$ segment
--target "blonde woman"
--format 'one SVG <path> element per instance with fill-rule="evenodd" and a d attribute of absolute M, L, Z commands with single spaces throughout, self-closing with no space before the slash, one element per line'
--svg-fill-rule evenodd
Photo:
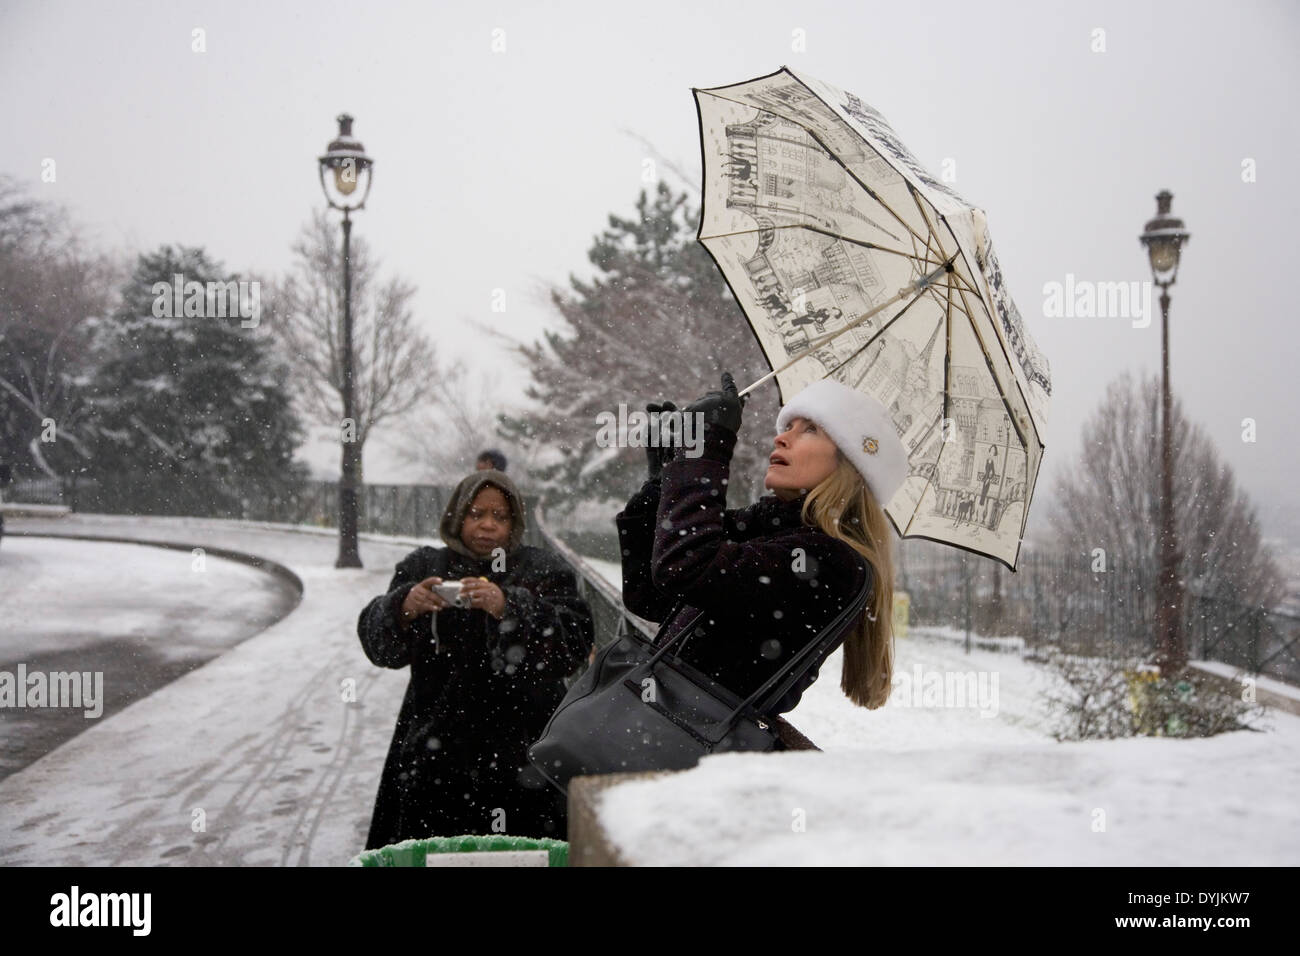
<path fill-rule="evenodd" d="M 730 462 L 744 408 L 730 374 L 723 374 L 723 388 L 684 408 L 683 414 L 704 416 L 704 442 L 699 457 L 650 450 L 651 477 L 616 518 L 621 540 L 624 603 L 635 614 L 662 623 L 656 643 L 664 643 L 703 610 L 705 614 L 678 650 L 683 659 L 738 695 L 747 696 L 818 635 L 858 593 L 865 573 L 873 590 L 862 616 L 844 633 L 841 690 L 857 705 L 875 710 L 886 702 L 892 685 L 892 530 L 882 507 L 907 478 L 907 455 L 887 411 L 876 400 L 834 381 L 822 380 L 801 391 L 779 414 L 764 486 L 772 492 L 750 506 L 730 511 L 726 506 Z M 773 715 L 791 711 L 817 675 L 824 658 L 774 708 Z M 685 602 L 670 620 L 663 620 L 679 602 Z"/>

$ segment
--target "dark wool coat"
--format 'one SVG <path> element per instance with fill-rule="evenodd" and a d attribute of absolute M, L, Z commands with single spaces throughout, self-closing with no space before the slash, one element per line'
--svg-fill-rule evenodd
<path fill-rule="evenodd" d="M 521 500 L 500 473 L 483 471 L 461 483 L 442 523 L 447 548 L 419 547 L 400 562 L 385 594 L 375 597 L 360 614 L 357 631 L 367 658 L 379 667 L 411 667 L 411 676 L 382 774 L 366 847 L 375 848 L 410 838 L 502 832 L 520 836 L 567 838 L 564 798 L 530 766 L 526 753 L 567 691 L 563 678 L 583 664 L 593 643 L 591 611 L 577 593 L 574 575 L 562 560 L 547 550 L 517 544 L 523 528 Z M 481 609 L 446 608 L 402 624 L 400 610 L 410 588 L 431 575 L 448 580 L 482 576 L 499 585 L 506 597 L 505 612 L 500 621 Z M 457 537 L 470 501 L 485 482 L 503 488 L 516 518 L 503 570 L 493 570 L 493 558 L 477 560 Z M 437 642 L 431 632 L 436 617 Z"/>
<path fill-rule="evenodd" d="M 710 427 L 699 458 L 678 456 L 664 466 L 661 480 L 649 480 L 616 518 L 621 542 L 624 605 L 635 614 L 662 623 L 656 643 L 662 645 L 702 609 L 707 614 L 678 650 L 680 657 L 745 698 L 809 642 L 848 605 L 871 575 L 870 565 L 848 544 L 802 523 L 800 511 L 806 495 L 787 503 L 769 494 L 745 509 L 726 510 L 727 481 L 735 434 Z M 770 712 L 773 716 L 793 709 L 816 677 L 821 664 L 844 635 Z M 663 621 L 678 599 L 687 603 L 671 620 Z"/>

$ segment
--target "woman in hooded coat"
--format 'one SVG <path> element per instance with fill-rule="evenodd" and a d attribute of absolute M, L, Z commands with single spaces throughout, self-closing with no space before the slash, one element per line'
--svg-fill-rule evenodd
<path fill-rule="evenodd" d="M 574 575 L 553 552 L 521 544 L 526 525 L 522 500 L 511 480 L 497 470 L 479 470 L 462 480 L 453 493 L 439 527 L 446 548 L 418 547 L 400 562 L 385 594 L 375 597 L 359 615 L 358 632 L 366 657 L 377 666 L 412 670 L 382 774 L 366 846 L 373 849 L 409 838 L 494 833 L 567 839 L 564 801 L 527 762 L 526 751 L 566 693 L 564 678 L 584 662 L 594 639 L 591 611 L 577 593 Z M 460 580 L 465 607 L 455 606 L 433 588 Z"/>
<path fill-rule="evenodd" d="M 624 605 L 635 614 L 662 623 L 655 643 L 662 645 L 703 610 L 705 615 L 676 651 L 686 661 L 741 697 L 747 697 L 829 624 L 869 580 L 873 591 L 862 615 L 840 639 L 844 649 L 840 688 L 855 704 L 875 710 L 886 702 L 893 682 L 891 529 L 882 507 L 907 478 L 907 455 L 887 411 L 875 400 L 835 381 L 820 380 L 799 393 L 780 413 L 764 485 L 774 493 L 738 510 L 726 509 L 730 467 L 743 407 L 730 374 L 723 374 L 723 388 L 688 406 L 681 414 L 703 416 L 704 438 L 695 458 L 675 448 L 649 449 L 651 477 L 616 518 L 621 542 Z M 770 712 L 772 717 L 794 709 L 834 645 Z"/>

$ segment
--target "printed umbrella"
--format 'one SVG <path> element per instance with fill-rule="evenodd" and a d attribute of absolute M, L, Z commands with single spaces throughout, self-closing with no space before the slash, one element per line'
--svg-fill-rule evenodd
<path fill-rule="evenodd" d="M 698 237 L 722 271 L 774 371 L 748 388 L 775 377 L 784 399 L 826 376 L 869 393 L 888 409 L 910 457 L 909 477 L 884 508 L 901 536 L 927 538 L 995 558 L 1014 570 L 1042 456 L 1050 390 L 1050 371 L 1006 289 L 982 213 L 924 170 L 879 113 L 853 95 L 784 67 L 772 74 L 725 87 L 695 90 L 703 157 L 703 205 Z"/>

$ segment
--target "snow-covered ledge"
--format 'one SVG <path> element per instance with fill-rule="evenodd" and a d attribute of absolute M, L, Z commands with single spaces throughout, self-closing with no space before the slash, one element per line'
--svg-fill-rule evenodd
<path fill-rule="evenodd" d="M 653 865 L 790 865 L 1294 865 L 1300 858 L 1300 819 L 1293 810 L 1300 787 L 1300 717 L 1277 707 L 1261 722 L 1264 732 L 1240 731 L 1205 739 L 1136 738 L 1058 743 L 1043 695 L 1059 683 L 1049 668 L 1005 648 L 965 650 L 961 632 L 913 626 L 897 643 L 893 693 L 885 707 L 870 711 L 851 704 L 839 689 L 841 652 L 833 654 L 789 718 L 824 751 L 706 756 L 693 770 L 656 776 L 614 775 L 597 785 L 573 784 L 570 802 L 570 863 Z"/>
<path fill-rule="evenodd" d="M 9 502 L 0 504 L 0 514 L 9 517 L 31 517 L 62 518 L 70 515 L 70 507 L 63 505 L 50 505 Z"/>
<path fill-rule="evenodd" d="M 1300 744 L 1292 733 L 1237 732 L 1208 739 L 1147 738 L 989 747 L 967 745 L 923 750 L 729 754 L 706 757 L 693 770 L 652 776 L 624 775 L 571 794 L 571 862 L 576 865 L 1044 865 L 1061 866 L 1294 865 L 1300 854 L 1300 820 L 1294 812 L 1294 794 L 1300 791 Z"/>
<path fill-rule="evenodd" d="M 1216 678 L 1226 691 L 1235 695 L 1241 692 L 1247 680 L 1253 681 L 1257 701 L 1266 706 L 1276 708 L 1300 716 L 1300 688 L 1264 675 L 1254 674 L 1246 669 L 1216 661 L 1193 661 L 1188 662 L 1191 668 Z"/>

